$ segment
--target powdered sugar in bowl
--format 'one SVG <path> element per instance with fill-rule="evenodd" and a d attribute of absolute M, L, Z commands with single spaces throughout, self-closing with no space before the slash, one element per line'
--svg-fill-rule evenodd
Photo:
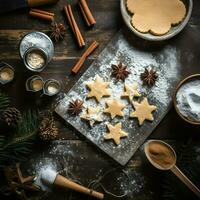
<path fill-rule="evenodd" d="M 186 78 L 179 83 L 176 89 L 176 91 L 173 98 L 174 105 L 176 110 L 180 117 L 189 123 L 197 125 L 200 125 L 200 74 L 195 74 Z"/>

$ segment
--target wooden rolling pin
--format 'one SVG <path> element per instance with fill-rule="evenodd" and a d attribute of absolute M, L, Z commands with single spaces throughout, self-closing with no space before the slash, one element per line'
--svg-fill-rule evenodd
<path fill-rule="evenodd" d="M 33 7 L 49 4 L 53 4 L 58 2 L 60 0 L 13 0 L 15 1 L 11 0 L 0 0 L 0 13 L 2 13 L 10 11 L 21 8 L 29 7 Z"/>
<path fill-rule="evenodd" d="M 93 190 L 80 185 L 58 174 L 54 171 L 50 169 L 45 169 L 47 170 L 43 170 L 42 173 L 40 177 L 42 182 L 50 186 L 52 185 L 68 189 L 74 190 L 78 192 L 86 194 L 90 196 L 92 196 L 98 199 L 102 199 L 104 198 L 104 194 Z"/>

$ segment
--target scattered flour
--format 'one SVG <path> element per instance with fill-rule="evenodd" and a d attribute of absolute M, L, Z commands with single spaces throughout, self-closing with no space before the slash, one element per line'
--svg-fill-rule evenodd
<path fill-rule="evenodd" d="M 200 121 L 200 80 L 195 80 L 187 83 L 180 87 L 180 88 L 177 93 L 176 97 L 177 101 L 177 106 L 181 114 L 187 118 L 192 120 L 195 121 Z"/>
<path fill-rule="evenodd" d="M 50 191 L 51 187 L 52 187 L 55 180 L 57 176 L 57 172 L 49 165 L 47 166 L 43 166 L 38 173 L 37 177 L 34 183 L 40 187 L 42 189 L 40 190 L 46 191 Z"/>
<path fill-rule="evenodd" d="M 69 92 L 65 96 L 60 102 L 55 111 L 85 136 L 118 162 L 123 165 L 129 160 L 132 155 L 165 115 L 169 108 L 171 100 L 172 90 L 174 89 L 174 85 L 179 79 L 179 52 L 174 46 L 165 46 L 159 51 L 153 52 L 143 51 L 131 45 L 123 35 L 124 34 L 119 34 L 100 55 L 99 57 L 84 74 Z M 97 103 L 94 98 L 87 99 L 88 90 L 86 86 L 86 83 L 94 80 L 97 74 L 105 80 L 110 82 L 109 89 L 112 95 L 107 98 L 102 98 L 101 102 L 98 105 L 103 112 L 105 105 L 105 101 L 114 98 L 119 99 L 127 106 L 123 111 L 125 116 L 122 118 L 115 118 L 111 120 L 109 115 L 102 114 L 103 119 L 103 123 L 96 123 L 91 129 L 87 122 L 81 120 L 79 116 L 75 117 L 68 114 L 66 110 L 71 100 L 80 99 L 84 101 L 84 107 L 83 112 L 86 112 L 87 106 L 96 107 Z M 112 71 L 111 66 L 113 64 L 118 64 L 119 62 L 123 63 L 131 73 L 125 81 L 126 84 L 131 86 L 136 82 L 139 86 L 139 90 L 142 95 L 142 97 L 138 99 L 140 101 L 143 97 L 147 96 L 150 104 L 157 106 L 157 111 L 153 113 L 155 119 L 152 123 L 146 122 L 139 128 L 137 119 L 130 119 L 129 116 L 133 109 L 132 105 L 125 99 L 121 99 L 121 95 L 124 89 L 124 83 L 120 81 L 118 83 L 111 75 Z M 116 146 L 110 141 L 105 143 L 103 135 L 107 132 L 106 126 L 106 122 L 114 124 L 120 121 L 122 122 L 123 130 L 129 133 L 128 139 L 122 139 L 120 145 Z M 153 66 L 154 70 L 156 70 L 159 76 L 155 85 L 151 88 L 142 85 L 142 81 L 140 79 L 140 74 L 144 71 L 145 67 L 148 67 Z"/>
<path fill-rule="evenodd" d="M 134 171 L 134 172 L 131 170 L 127 170 L 125 171 L 129 177 L 127 180 L 124 176 L 125 175 L 121 175 L 118 177 L 118 181 L 120 184 L 120 190 L 127 194 L 127 196 L 131 198 L 135 195 L 139 193 L 144 189 L 145 181 L 144 177 L 141 173 Z"/>
<path fill-rule="evenodd" d="M 84 152 L 77 152 L 75 145 L 66 144 L 66 142 L 56 141 L 51 146 L 47 151 L 43 153 L 39 159 L 36 159 L 31 168 L 29 173 L 33 174 L 32 170 L 36 172 L 36 176 L 40 176 L 41 172 L 48 171 L 53 171 L 71 179 L 76 182 L 83 185 L 88 186 L 88 184 L 94 181 L 99 180 L 99 178 L 103 177 L 101 181 L 106 190 L 115 194 L 118 195 L 126 194 L 128 198 L 129 197 L 133 197 L 140 194 L 145 186 L 146 182 L 144 175 L 136 169 L 125 168 L 123 169 L 124 173 L 122 173 L 121 169 L 117 168 L 111 168 L 112 170 L 106 168 L 102 169 L 100 165 L 95 168 L 95 175 L 91 176 L 89 173 L 87 176 L 80 165 L 80 160 L 84 160 L 85 164 L 84 169 L 87 170 L 87 168 L 91 170 L 91 166 L 87 165 L 87 159 L 90 159 L 90 155 L 86 156 Z M 43 183 L 43 190 L 51 192 L 51 187 L 46 187 Z M 110 180 L 109 178 L 111 175 L 114 179 Z M 110 186 L 106 181 L 110 181 Z M 83 184 L 82 180 L 86 181 Z M 110 171 L 110 173 L 106 172 Z"/>

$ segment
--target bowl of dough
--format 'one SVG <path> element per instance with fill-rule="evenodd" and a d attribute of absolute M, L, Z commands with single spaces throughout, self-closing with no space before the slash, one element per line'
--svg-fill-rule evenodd
<path fill-rule="evenodd" d="M 191 16 L 193 5 L 193 0 L 121 0 L 121 12 L 125 23 L 132 32 L 141 38 L 152 41 L 160 41 L 169 39 L 173 37 L 182 31 L 187 24 Z"/>

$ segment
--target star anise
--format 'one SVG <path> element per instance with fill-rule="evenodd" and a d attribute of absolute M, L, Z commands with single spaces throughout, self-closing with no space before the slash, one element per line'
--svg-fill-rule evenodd
<path fill-rule="evenodd" d="M 112 71 L 113 69 L 112 73 L 112 77 L 113 75 L 117 80 L 121 80 L 123 81 L 127 78 L 130 73 L 127 69 L 127 66 L 123 66 L 123 65 L 121 62 L 117 65 L 112 64 Z"/>
<path fill-rule="evenodd" d="M 76 101 L 72 101 L 69 103 L 68 112 L 69 113 L 73 115 L 77 115 L 82 111 L 83 105 L 83 101 L 82 101 L 78 99 L 74 100 Z"/>
<path fill-rule="evenodd" d="M 66 32 L 66 30 L 65 26 L 61 23 L 52 22 L 49 32 L 50 32 L 50 37 L 52 38 L 57 42 L 62 39 L 63 39 Z"/>
<path fill-rule="evenodd" d="M 141 77 L 140 75 L 142 82 L 143 80 L 143 84 L 144 84 L 151 87 L 152 86 L 154 85 L 158 77 L 157 72 L 151 68 L 152 69 L 145 68 L 145 70 L 142 74 L 141 72 Z"/>

